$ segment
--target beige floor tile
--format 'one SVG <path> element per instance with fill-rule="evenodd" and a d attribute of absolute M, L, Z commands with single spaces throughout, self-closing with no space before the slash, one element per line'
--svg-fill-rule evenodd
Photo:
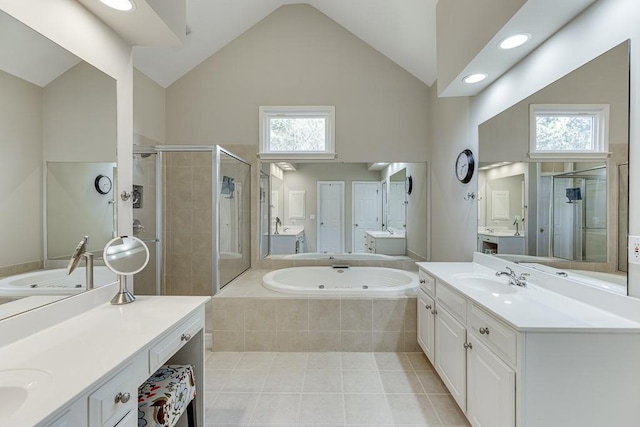
<path fill-rule="evenodd" d="M 342 369 L 349 370 L 377 370 L 377 365 L 373 353 L 367 352 L 362 353 L 358 352 L 343 352 L 341 357 L 342 361 Z"/>
<path fill-rule="evenodd" d="M 207 423 L 213 425 L 222 424 L 239 425 L 248 424 L 258 399 L 259 393 L 221 393 L 212 405 L 208 409 L 206 413 Z"/>
<path fill-rule="evenodd" d="M 231 373 L 231 370 L 217 370 L 205 369 L 205 390 L 208 392 L 216 392 L 221 391 L 228 378 Z"/>
<path fill-rule="evenodd" d="M 443 425 L 452 426 L 468 426 L 469 424 L 466 418 L 458 406 L 453 397 L 447 394 L 433 394 L 428 396 L 432 403 Z"/>
<path fill-rule="evenodd" d="M 343 387 L 344 393 L 384 393 L 379 373 L 376 371 L 349 371 L 345 370 L 342 372 L 343 376 Z"/>
<path fill-rule="evenodd" d="M 349 425 L 353 424 L 372 425 L 388 424 L 393 422 L 390 410 L 384 394 L 345 394 L 344 398 L 346 422 Z"/>
<path fill-rule="evenodd" d="M 438 417 L 434 408 L 426 395 L 394 394 L 386 396 L 387 398 L 393 419 L 395 425 L 400 425 L 413 424 L 425 426 L 431 426 L 440 425 Z"/>
<path fill-rule="evenodd" d="M 236 369 L 240 369 L 245 370 L 245 369 L 254 370 L 269 370 L 276 356 L 276 354 L 272 352 L 245 352 L 240 359 L 237 365 L 236 364 Z"/>
<path fill-rule="evenodd" d="M 276 354 L 275 358 L 271 367 L 271 371 L 291 371 L 289 372 L 298 371 L 302 371 L 306 368 L 308 357 L 308 353 L 282 352 Z"/>
<path fill-rule="evenodd" d="M 343 396 L 340 394 L 303 394 L 301 400 L 300 408 L 298 416 L 298 422 L 306 424 L 341 424 L 345 422 L 344 417 L 344 407 Z"/>
<path fill-rule="evenodd" d="M 411 370 L 412 366 L 407 356 L 403 353 L 374 353 L 374 357 L 378 370 L 401 370 L 399 371 L 407 370 Z"/>
<path fill-rule="evenodd" d="M 261 370 L 240 370 L 236 369 L 229 375 L 225 384 L 222 389 L 222 392 L 242 392 L 246 393 L 255 392 L 260 392 L 267 377 L 267 371 Z"/>
<path fill-rule="evenodd" d="M 251 420 L 252 425 L 259 423 L 266 424 L 292 424 L 296 422 L 301 396 L 300 394 L 267 394 L 263 393 L 259 397 L 254 411 Z"/>
<path fill-rule="evenodd" d="M 302 386 L 304 378 L 304 371 L 295 371 L 295 372 L 272 370 L 267 377 L 262 390 L 264 392 L 294 392 L 298 393 L 302 391 Z"/>
<path fill-rule="evenodd" d="M 439 376 L 435 371 L 416 371 L 418 378 L 424 389 L 425 393 L 449 393 Z"/>
<path fill-rule="evenodd" d="M 303 392 L 308 393 L 319 392 L 342 393 L 342 372 L 339 370 L 306 370 L 303 387 Z"/>
<path fill-rule="evenodd" d="M 211 352 L 209 356 L 207 357 L 205 365 L 205 369 L 212 369 L 229 370 L 235 368 L 238 362 L 244 353 L 242 352 Z"/>
<path fill-rule="evenodd" d="M 412 365 L 415 370 L 434 370 L 434 368 L 426 357 L 421 351 L 417 353 L 406 353 L 406 354 Z"/>
<path fill-rule="evenodd" d="M 401 393 L 422 394 L 424 393 L 423 388 L 415 373 L 412 371 L 381 371 L 380 374 L 381 379 L 385 393 Z"/>
<path fill-rule="evenodd" d="M 337 352 L 330 352 L 312 353 L 314 352 L 308 354 L 307 369 L 341 369 L 341 354 Z"/>

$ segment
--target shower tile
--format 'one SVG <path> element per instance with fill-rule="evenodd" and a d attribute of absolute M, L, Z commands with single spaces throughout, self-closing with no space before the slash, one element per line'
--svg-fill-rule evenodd
<path fill-rule="evenodd" d="M 403 351 L 403 332 L 391 331 L 375 331 L 372 333 L 373 351 L 380 352 L 396 352 Z"/>
<path fill-rule="evenodd" d="M 192 161 L 193 166 L 203 167 L 207 167 L 211 168 L 212 166 L 213 159 L 212 152 L 197 152 L 199 153 L 194 153 Z"/>
<path fill-rule="evenodd" d="M 201 232 L 194 228 L 193 231 L 194 237 L 192 240 L 192 252 L 196 253 L 200 253 L 205 255 L 211 258 L 212 256 L 213 250 L 212 233 Z"/>
<path fill-rule="evenodd" d="M 244 307 L 245 325 L 245 330 L 260 331 L 264 330 L 275 331 L 276 329 L 276 300 L 270 299 L 259 299 L 249 298 L 251 299 L 246 299 Z"/>
<path fill-rule="evenodd" d="M 191 166 L 193 163 L 193 154 L 195 153 L 189 152 L 175 152 L 169 153 L 168 160 L 170 166 Z"/>
<path fill-rule="evenodd" d="M 398 299 L 390 300 L 376 299 L 372 301 L 373 313 L 373 331 L 402 331 L 407 303 L 407 299 Z"/>
<path fill-rule="evenodd" d="M 214 298 L 213 303 L 213 325 L 214 331 L 218 330 L 237 331 L 244 331 L 244 299 L 240 298 Z"/>
<path fill-rule="evenodd" d="M 307 299 L 294 299 L 280 300 L 277 300 L 277 330 L 309 330 L 309 305 Z"/>
<path fill-rule="evenodd" d="M 212 277 L 212 267 L 213 263 L 212 256 L 205 252 L 195 251 L 191 257 L 191 271 L 193 276 Z"/>
<path fill-rule="evenodd" d="M 191 295 L 210 296 L 212 293 L 213 282 L 212 284 L 211 273 L 207 276 L 193 276 L 192 281 L 192 285 L 191 289 L 192 289 Z"/>
<path fill-rule="evenodd" d="M 192 228 L 196 235 L 200 235 L 202 233 L 206 233 L 211 234 L 212 230 L 212 211 L 210 205 L 208 208 L 200 209 L 194 209 L 189 211 L 192 213 Z"/>
<path fill-rule="evenodd" d="M 336 331 L 340 331 L 340 300 L 336 299 L 327 300 L 319 299 L 309 299 L 309 330 Z"/>
<path fill-rule="evenodd" d="M 372 300 L 341 300 L 341 331 L 372 331 Z"/>
<path fill-rule="evenodd" d="M 180 254 L 167 254 L 166 261 L 166 270 L 167 274 L 175 276 L 182 276 L 191 277 L 191 260 L 189 256 Z"/>

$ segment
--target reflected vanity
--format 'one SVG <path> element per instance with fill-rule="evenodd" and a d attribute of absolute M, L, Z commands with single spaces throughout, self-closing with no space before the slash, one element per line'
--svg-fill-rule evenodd
<path fill-rule="evenodd" d="M 0 104 L 3 113 L 0 117 L 0 195 L 4 206 L 0 214 L 0 282 L 14 283 L 9 291 L 0 285 L 0 302 L 13 302 L 2 306 L 1 319 L 83 291 L 86 287 L 84 281 L 84 266 L 77 269 L 81 282 L 73 276 L 65 277 L 63 272 L 52 282 L 44 279 L 52 274 L 49 269 L 65 267 L 78 241 L 85 235 L 90 236 L 88 251 L 99 253 L 114 233 L 115 188 L 107 188 L 106 183 L 115 183 L 116 149 L 116 84 L 115 80 L 3 12 L 0 12 L 0 34 L 4 40 L 23 40 L 20 50 L 5 49 L 0 56 L 0 88 L 3 94 Z M 99 175 L 106 177 L 101 188 L 97 187 L 96 180 Z M 86 87 L 91 87 L 91 96 L 87 96 Z M 16 298 L 25 298 L 22 302 L 15 302 Z M 21 276 L 30 272 L 36 276 Z"/>
<path fill-rule="evenodd" d="M 628 40 L 485 122 L 479 126 L 478 231 L 478 251 L 498 255 L 515 262 L 525 262 L 528 266 L 592 284 L 599 281 L 602 287 L 626 294 L 626 262 L 626 247 L 628 220 L 628 202 L 629 44 Z M 609 112 L 605 135 L 608 140 L 608 154 L 596 158 L 582 155 L 564 154 L 554 157 L 538 158 L 530 153 L 530 140 L 535 134 L 535 121 L 531 115 L 537 105 L 583 108 L 587 105 L 606 105 Z M 500 239 L 506 236 L 513 241 L 517 223 L 521 235 L 517 246 L 502 244 Z"/>

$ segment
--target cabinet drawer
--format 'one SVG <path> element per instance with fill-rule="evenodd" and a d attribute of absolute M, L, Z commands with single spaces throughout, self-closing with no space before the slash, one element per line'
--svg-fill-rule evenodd
<path fill-rule="evenodd" d="M 473 333 L 479 337 L 481 341 L 494 351 L 507 362 L 514 366 L 516 365 L 517 347 L 517 332 L 510 327 L 478 307 L 473 305 L 471 309 L 471 316 L 469 324 Z"/>
<path fill-rule="evenodd" d="M 435 295 L 435 279 L 422 270 L 419 270 L 419 275 L 420 289 L 422 290 L 432 297 Z"/>
<path fill-rule="evenodd" d="M 149 350 L 149 374 L 153 373 L 172 356 L 196 334 L 202 327 L 202 319 L 198 314 L 192 316 L 182 323 L 176 328 L 170 332 Z"/>
<path fill-rule="evenodd" d="M 467 299 L 442 282 L 438 281 L 437 283 L 436 298 L 438 304 L 441 304 L 448 308 L 451 314 L 462 323 L 465 324 L 467 317 Z"/>
<path fill-rule="evenodd" d="M 89 425 L 93 427 L 96 426 L 115 426 L 128 412 L 133 411 L 137 408 L 137 386 L 134 382 L 133 377 L 133 369 L 131 365 L 128 366 L 113 376 L 104 384 L 89 396 Z"/>

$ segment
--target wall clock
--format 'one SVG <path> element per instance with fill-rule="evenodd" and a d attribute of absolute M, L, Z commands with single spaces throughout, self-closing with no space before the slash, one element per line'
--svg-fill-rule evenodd
<path fill-rule="evenodd" d="M 96 191 L 101 194 L 107 194 L 111 191 L 112 187 L 112 183 L 111 179 L 107 176 L 99 174 L 95 179 L 94 183 Z"/>
<path fill-rule="evenodd" d="M 463 183 L 467 183 L 471 181 L 474 171 L 475 167 L 475 163 L 474 156 L 471 150 L 465 148 L 458 156 L 456 160 L 455 167 L 455 173 L 458 180 Z"/>

